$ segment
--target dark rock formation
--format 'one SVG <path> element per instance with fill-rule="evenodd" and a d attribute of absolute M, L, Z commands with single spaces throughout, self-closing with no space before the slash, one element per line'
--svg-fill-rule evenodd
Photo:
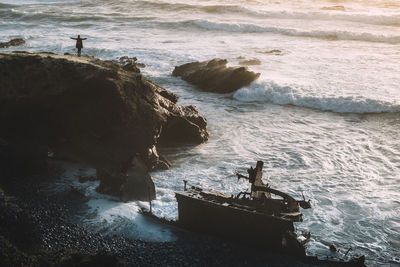
<path fill-rule="evenodd" d="M 15 38 L 17 39 L 13 39 L 7 42 L 1 42 L 0 44 L 0 48 L 7 48 L 11 46 L 19 46 L 25 44 L 25 40 L 20 38 Z"/>
<path fill-rule="evenodd" d="M 134 61 L 129 61 L 130 66 L 122 66 L 113 62 L 103 61 L 90 57 L 77 57 L 65 55 L 18 53 L 0 53 L 0 112 L 1 138 L 12 144 L 32 144 L 36 147 L 46 148 L 57 157 L 84 162 L 96 166 L 98 176 L 101 180 L 101 188 L 107 188 L 104 192 L 120 195 L 121 185 L 126 182 L 126 174 L 131 165 L 132 158 L 136 155 L 144 161 L 149 170 L 158 167 L 165 167 L 169 164 L 161 160 L 157 153 L 156 147 L 159 139 L 173 143 L 187 143 L 198 144 L 207 140 L 206 121 L 193 106 L 183 107 L 176 104 L 178 96 L 145 79 L 134 65 Z"/>
<path fill-rule="evenodd" d="M 114 61 L 117 63 L 122 65 L 125 70 L 131 70 L 139 73 L 140 71 L 139 67 L 140 68 L 145 68 L 146 66 L 145 64 L 137 62 L 137 58 L 135 57 L 132 58 L 125 56 L 121 57 L 120 57 L 118 61 Z"/>
<path fill-rule="evenodd" d="M 261 61 L 257 59 L 251 59 L 249 60 L 244 60 L 239 62 L 239 65 L 261 65 Z"/>
<path fill-rule="evenodd" d="M 133 161 L 133 167 L 129 168 L 127 174 L 126 183 L 122 186 L 122 190 L 121 201 L 128 201 L 133 199 L 137 200 L 146 201 L 152 200 L 156 198 L 155 186 L 148 172 L 147 168 L 143 162 L 139 158 L 135 157 Z"/>
<path fill-rule="evenodd" d="M 11 144 L 0 137 L 0 184 L 4 184 L 8 182 L 7 179 L 9 177 L 23 177 L 29 175 L 37 175 L 46 176 L 48 168 L 46 157 L 47 157 L 47 149 L 39 144 L 19 142 L 15 144 Z"/>
<path fill-rule="evenodd" d="M 214 59 L 209 61 L 188 63 L 180 66 L 176 66 L 172 74 L 174 76 L 179 76 L 184 80 L 197 86 L 205 91 L 220 93 L 226 93 L 233 92 L 244 86 L 246 86 L 250 84 L 260 76 L 260 74 L 249 71 L 244 67 L 227 67 L 227 60 L 219 59 Z"/>

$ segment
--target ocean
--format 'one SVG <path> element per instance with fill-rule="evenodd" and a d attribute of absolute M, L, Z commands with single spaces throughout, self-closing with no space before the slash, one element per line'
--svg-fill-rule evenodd
<path fill-rule="evenodd" d="M 141 70 L 144 76 L 180 96 L 179 105 L 195 105 L 207 119 L 210 136 L 209 141 L 201 145 L 159 149 L 174 166 L 169 170 L 153 172 L 152 176 L 157 188 L 157 200 L 153 201 L 153 210 L 156 215 L 177 220 L 177 205 L 174 195 L 175 191 L 183 190 L 183 180 L 188 180 L 189 184 L 233 194 L 249 189 L 247 181 L 237 181 L 235 171 L 246 173 L 247 168 L 258 160 L 264 161 L 264 181 L 273 187 L 287 192 L 300 199 L 302 192 L 314 208 L 304 211 L 304 222 L 297 224 L 297 229 L 311 231 L 311 238 L 306 251 L 312 255 L 321 255 L 331 243 L 346 249 L 351 247 L 355 253 L 365 254 L 369 265 L 400 266 L 400 142 L 400 2 L 396 0 L 188 0 L 141 0 L 0 0 L 0 41 L 7 41 L 13 38 L 24 38 L 27 42 L 24 46 L 6 48 L 1 51 L 22 50 L 36 52 L 75 53 L 75 42 L 69 38 L 79 35 L 87 39 L 81 53 L 103 59 L 115 59 L 122 56 L 136 57 L 147 66 Z M 138 202 L 120 203 L 111 198 L 94 192 L 96 182 L 79 184 L 76 177 L 80 171 L 72 165 L 65 175 L 65 185 L 73 181 L 90 197 L 89 208 L 81 214 L 81 223 L 105 233 L 116 233 L 152 241 L 170 241 L 177 237 L 169 228 L 150 223 L 138 213 L 139 207 L 147 207 L 147 203 Z M 242 61 L 251 60 L 257 64 L 248 66 L 250 70 L 261 73 L 260 78 L 252 84 L 231 94 L 218 94 L 202 92 L 171 74 L 175 66 L 194 61 L 210 60 L 214 58 L 227 59 L 230 66 L 238 66 Z"/>

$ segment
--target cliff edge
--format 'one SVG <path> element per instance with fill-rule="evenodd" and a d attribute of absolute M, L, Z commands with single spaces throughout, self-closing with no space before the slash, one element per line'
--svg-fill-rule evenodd
<path fill-rule="evenodd" d="M 169 163 L 157 154 L 157 147 L 160 143 L 178 145 L 182 143 L 198 144 L 207 140 L 206 118 L 202 117 L 194 106 L 181 106 L 177 104 L 178 96 L 157 85 L 143 77 L 133 61 L 123 65 L 110 61 L 104 61 L 91 57 L 79 57 L 68 55 L 58 55 L 47 53 L 0 53 L 0 143 L 5 150 L 20 151 L 14 156 L 26 159 L 26 154 L 33 154 L 30 159 L 49 155 L 87 163 L 96 166 L 97 176 L 101 181 L 99 188 L 101 192 L 120 195 L 129 169 L 133 166 L 132 161 L 139 160 L 150 170 L 157 168 L 169 168 Z M 9 164 L 0 171 L 4 174 L 14 173 Z"/>

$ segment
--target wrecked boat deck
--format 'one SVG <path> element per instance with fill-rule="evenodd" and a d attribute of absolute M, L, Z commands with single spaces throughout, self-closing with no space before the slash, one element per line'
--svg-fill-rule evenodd
<path fill-rule="evenodd" d="M 298 236 L 295 231 L 294 222 L 302 222 L 303 220 L 300 208 L 306 209 L 311 208 L 310 201 L 306 201 L 304 195 L 302 200 L 297 200 L 284 192 L 271 188 L 268 184 L 264 184 L 262 180 L 262 171 L 263 163 L 259 160 L 255 168 L 249 167 L 248 171 L 249 177 L 236 173 L 238 179 L 247 179 L 251 185 L 251 192 L 241 192 L 236 195 L 229 195 L 213 190 L 206 190 L 193 186 L 187 188 L 187 182 L 184 180 L 184 191 L 175 193 L 178 204 L 178 221 L 172 221 L 152 215 L 150 201 L 150 212 L 141 211 L 146 215 L 161 223 L 213 235 L 258 249 L 264 248 L 289 254 L 300 258 L 303 262 L 317 265 L 342 266 L 364 266 L 365 256 L 352 257 L 347 255 L 350 249 L 343 256 L 336 254 L 321 257 L 306 255 L 305 246 L 310 237 L 310 232 L 304 232 Z"/>
<path fill-rule="evenodd" d="M 293 222 L 302 222 L 302 214 L 299 210 L 299 206 L 306 208 L 311 208 L 309 202 L 302 200 L 296 200 L 287 194 L 266 185 L 261 181 L 263 164 L 260 160 L 255 167 L 248 169 L 249 177 L 237 174 L 239 179 L 242 178 L 249 180 L 251 184 L 251 193 L 241 192 L 237 196 L 232 195 L 230 196 L 214 190 L 207 191 L 197 187 L 186 188 L 186 182 L 184 192 L 176 192 L 176 197 L 178 204 L 178 224 L 186 228 L 216 235 L 227 239 L 234 240 L 260 247 L 267 247 L 273 249 L 284 250 L 297 255 L 305 255 L 304 243 L 309 238 L 309 233 L 297 237 Z"/>

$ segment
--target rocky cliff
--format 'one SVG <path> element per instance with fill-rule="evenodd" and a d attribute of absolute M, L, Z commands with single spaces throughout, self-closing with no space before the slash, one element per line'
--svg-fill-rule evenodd
<path fill-rule="evenodd" d="M 178 96 L 160 87 L 142 76 L 133 61 L 123 65 L 90 57 L 78 57 L 66 55 L 19 53 L 0 53 L 0 137 L 3 143 L 18 145 L 19 150 L 38 151 L 38 155 L 43 155 L 43 151 L 55 156 L 93 164 L 97 169 L 97 175 L 101 180 L 100 191 L 120 195 L 122 186 L 126 181 L 126 175 L 132 164 L 133 158 L 139 158 L 150 170 L 156 168 L 168 168 L 169 164 L 158 155 L 157 150 L 158 143 L 169 144 L 189 143 L 198 144 L 207 140 L 206 120 L 200 115 L 194 106 L 181 106 L 177 104 Z"/>

